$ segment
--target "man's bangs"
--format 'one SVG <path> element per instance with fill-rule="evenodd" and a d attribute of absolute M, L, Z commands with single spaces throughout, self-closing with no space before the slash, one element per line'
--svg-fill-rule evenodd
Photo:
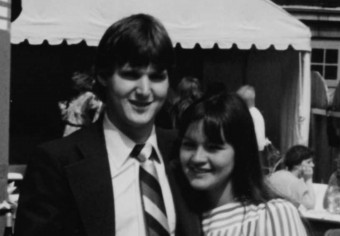
<path fill-rule="evenodd" d="M 119 67 L 127 63 L 134 67 L 141 67 L 146 66 L 152 64 L 159 70 L 171 69 L 174 63 L 174 54 L 172 49 L 172 45 L 165 42 L 161 42 L 161 41 L 157 43 L 148 39 L 139 38 L 138 40 L 133 39 L 123 45 L 118 50 L 122 52 L 117 54 L 120 55 L 120 58 L 117 58 L 117 63 Z"/>

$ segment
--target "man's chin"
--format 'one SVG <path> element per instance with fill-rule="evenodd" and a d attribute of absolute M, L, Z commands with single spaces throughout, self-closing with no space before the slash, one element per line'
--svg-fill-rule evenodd
<path fill-rule="evenodd" d="M 153 126 L 154 122 L 154 119 L 150 119 L 149 117 L 141 116 L 143 117 L 137 116 L 129 120 L 128 124 L 132 127 L 137 128 L 141 128 L 149 126 Z"/>

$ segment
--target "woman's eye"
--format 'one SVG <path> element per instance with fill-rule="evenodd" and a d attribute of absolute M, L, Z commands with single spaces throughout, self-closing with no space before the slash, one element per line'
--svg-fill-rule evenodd
<path fill-rule="evenodd" d="M 181 144 L 181 148 L 184 149 L 191 149 L 195 148 L 195 143 L 188 141 L 183 141 Z"/>
<path fill-rule="evenodd" d="M 137 71 L 130 70 L 132 71 L 122 71 L 120 72 L 120 76 L 127 79 L 137 79 L 141 76 L 140 75 Z"/>
<path fill-rule="evenodd" d="M 207 144 L 205 148 L 206 148 L 207 151 L 214 152 L 218 151 L 223 149 L 223 146 L 216 144 Z"/>

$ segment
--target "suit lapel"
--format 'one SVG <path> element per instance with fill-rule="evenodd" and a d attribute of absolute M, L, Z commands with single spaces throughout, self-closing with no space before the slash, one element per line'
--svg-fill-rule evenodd
<path fill-rule="evenodd" d="M 76 199 L 77 204 L 85 230 L 89 236 L 115 235 L 113 191 L 109 164 L 101 122 L 99 122 L 89 128 L 78 143 L 78 148 L 81 154 L 84 158 L 80 161 L 65 168 L 68 176 L 71 188 Z"/>

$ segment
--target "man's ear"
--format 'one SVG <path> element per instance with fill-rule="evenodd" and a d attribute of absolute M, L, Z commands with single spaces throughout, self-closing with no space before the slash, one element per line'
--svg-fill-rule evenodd
<path fill-rule="evenodd" d="M 101 86 L 106 87 L 107 85 L 107 80 L 102 77 L 103 76 L 98 76 L 98 78 L 97 79 Z"/>

